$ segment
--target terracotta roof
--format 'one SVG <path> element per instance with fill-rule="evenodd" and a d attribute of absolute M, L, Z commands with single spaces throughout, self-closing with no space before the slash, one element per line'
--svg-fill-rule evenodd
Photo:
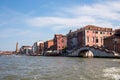
<path fill-rule="evenodd" d="M 113 31 L 112 28 L 105 28 L 97 26 L 92 25 L 88 25 L 82 28 L 85 29 L 94 30 L 105 31 Z"/>
<path fill-rule="evenodd" d="M 79 32 L 85 30 L 93 30 L 104 31 L 108 32 L 106 31 L 113 32 L 112 28 L 105 28 L 97 26 L 92 25 L 88 25 L 86 26 L 85 26 L 81 28 L 76 30 L 77 31 L 73 31 L 69 30 L 71 31 L 67 34 L 70 35 L 68 34 L 73 34 L 77 32 Z"/>

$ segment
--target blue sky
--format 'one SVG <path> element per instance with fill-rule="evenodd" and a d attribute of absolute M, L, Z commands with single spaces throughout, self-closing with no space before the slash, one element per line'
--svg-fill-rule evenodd
<path fill-rule="evenodd" d="M 15 50 L 15 46 L 17 41 L 19 42 L 19 47 L 21 47 L 23 45 L 33 45 L 33 43 L 39 40 L 45 41 L 53 38 L 54 36 L 54 34 L 67 34 L 71 28 L 71 30 L 75 30 L 84 26 L 90 24 L 103 27 L 110 27 L 116 29 L 116 28 L 120 28 L 120 5 L 120 0 L 0 0 L 0 45 L 0 50 Z"/>

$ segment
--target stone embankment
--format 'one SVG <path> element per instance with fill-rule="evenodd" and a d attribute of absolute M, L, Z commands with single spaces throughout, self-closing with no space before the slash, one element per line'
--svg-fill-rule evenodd
<path fill-rule="evenodd" d="M 104 48 L 98 47 L 89 47 L 85 46 L 87 47 L 81 47 L 81 48 L 70 51 L 69 50 L 68 56 L 75 56 L 88 57 L 107 57 L 105 58 L 109 57 L 107 58 L 114 57 L 118 57 L 119 59 L 120 55 L 120 54 L 114 51 L 109 50 Z"/>

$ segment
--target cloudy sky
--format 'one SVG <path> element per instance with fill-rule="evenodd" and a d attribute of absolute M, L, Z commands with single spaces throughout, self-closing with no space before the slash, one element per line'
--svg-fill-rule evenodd
<path fill-rule="evenodd" d="M 75 30 L 89 24 L 104 27 L 110 27 L 116 29 L 116 28 L 120 28 L 120 0 L 0 0 L 0 50 L 15 50 L 15 46 L 17 41 L 19 42 L 19 47 L 21 47 L 23 45 L 33 45 L 33 43 L 40 40 L 45 41 L 53 38 L 54 34 L 67 34 L 71 28 L 71 30 Z"/>

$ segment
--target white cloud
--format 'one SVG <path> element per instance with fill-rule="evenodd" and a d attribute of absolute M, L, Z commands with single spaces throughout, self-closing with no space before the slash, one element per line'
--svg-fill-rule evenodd
<path fill-rule="evenodd" d="M 81 16 L 83 17 L 73 18 L 68 18 L 54 17 L 39 17 L 28 19 L 26 20 L 27 24 L 31 25 L 32 26 L 44 27 L 45 26 L 53 26 L 54 28 L 54 25 L 59 25 L 57 26 L 62 25 L 70 25 L 68 26 L 72 25 L 72 26 L 76 25 L 80 25 L 81 23 L 94 22 L 96 21 L 92 18 L 87 16 Z"/>
<path fill-rule="evenodd" d="M 64 12 L 68 13 L 68 12 L 73 15 L 76 16 L 84 16 L 82 15 L 97 17 L 98 18 L 109 19 L 116 20 L 120 20 L 119 17 L 120 19 L 120 4 L 119 6 L 120 2 L 120 1 L 113 1 L 105 2 L 104 0 L 104 4 L 102 1 L 102 3 L 98 3 L 90 5 L 74 6 L 72 8 L 70 7 L 71 8 L 66 8 Z"/>
<path fill-rule="evenodd" d="M 57 30 L 58 31 L 63 29 L 74 28 L 78 28 L 91 24 L 91 25 L 95 25 L 103 27 L 113 27 L 112 23 L 108 22 L 109 21 L 101 20 L 97 19 L 90 16 L 80 16 L 82 17 L 72 18 L 68 18 L 54 17 L 39 17 L 28 19 L 26 21 L 29 26 L 44 27 L 48 27 L 52 28 L 52 30 L 56 31 Z"/>
<path fill-rule="evenodd" d="M 59 11 L 54 13 L 58 13 L 64 15 L 67 15 L 67 17 L 63 16 L 65 17 L 56 17 L 52 16 L 48 17 L 36 17 L 28 18 L 26 21 L 26 23 L 30 26 L 43 27 L 47 27 L 51 26 L 53 29 L 54 30 L 59 30 L 72 27 L 81 26 L 79 27 L 91 24 L 103 27 L 113 27 L 113 29 L 115 25 L 115 21 L 120 21 L 120 1 L 107 1 L 105 2 L 104 0 L 104 2 L 92 4 L 93 5 L 81 5 L 69 7 L 60 9 L 60 13 L 59 12 Z M 68 16 L 69 14 L 69 18 Z"/>

